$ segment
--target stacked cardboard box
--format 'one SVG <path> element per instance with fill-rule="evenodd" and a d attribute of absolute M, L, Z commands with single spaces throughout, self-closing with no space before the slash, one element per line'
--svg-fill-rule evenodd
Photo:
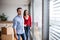
<path fill-rule="evenodd" d="M 0 28 L 2 29 L 1 32 L 1 39 L 4 40 L 14 40 L 14 35 L 13 28 L 11 27 L 6 27 L 8 28 L 5 27 Z"/>
<path fill-rule="evenodd" d="M 7 34 L 5 35 L 13 34 L 13 28 L 11 27 L 6 27 L 8 28 L 5 27 L 0 28 L 2 29 L 2 34 Z"/>
<path fill-rule="evenodd" d="M 14 40 L 13 36 L 11 35 L 3 35 L 1 36 L 2 40 Z"/>

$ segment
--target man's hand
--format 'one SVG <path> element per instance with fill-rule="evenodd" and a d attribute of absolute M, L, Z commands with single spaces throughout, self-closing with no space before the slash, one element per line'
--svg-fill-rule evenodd
<path fill-rule="evenodd" d="M 14 34 L 14 36 L 16 39 L 17 40 L 18 40 L 18 38 L 16 34 Z"/>
<path fill-rule="evenodd" d="M 17 33 L 16 35 L 16 30 L 14 29 L 13 28 L 14 32 L 14 36 L 16 39 L 17 40 L 18 40 Z"/>

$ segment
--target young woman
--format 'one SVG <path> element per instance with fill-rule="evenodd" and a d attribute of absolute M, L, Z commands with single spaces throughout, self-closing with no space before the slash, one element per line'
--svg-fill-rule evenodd
<path fill-rule="evenodd" d="M 26 40 L 30 40 L 30 35 L 31 23 L 31 16 L 30 16 L 28 11 L 26 10 L 24 10 L 24 27 L 25 25 L 24 29 L 25 28 Z"/>

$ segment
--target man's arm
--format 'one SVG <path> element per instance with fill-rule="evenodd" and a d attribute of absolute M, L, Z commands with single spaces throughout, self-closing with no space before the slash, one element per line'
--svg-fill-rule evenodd
<path fill-rule="evenodd" d="M 16 32 L 15 28 L 14 30 L 13 28 L 14 32 L 14 36 L 16 39 L 17 40 L 18 38 Z"/>
<path fill-rule="evenodd" d="M 17 40 L 18 38 L 16 32 L 17 22 L 14 18 L 13 21 L 13 26 L 14 36 L 16 39 Z"/>

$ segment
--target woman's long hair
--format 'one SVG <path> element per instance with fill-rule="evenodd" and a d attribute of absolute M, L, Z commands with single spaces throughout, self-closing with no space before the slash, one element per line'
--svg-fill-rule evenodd
<path fill-rule="evenodd" d="M 26 11 L 28 10 L 24 10 L 23 16 L 26 16 Z M 29 15 L 29 14 L 28 13 L 28 15 Z"/>

